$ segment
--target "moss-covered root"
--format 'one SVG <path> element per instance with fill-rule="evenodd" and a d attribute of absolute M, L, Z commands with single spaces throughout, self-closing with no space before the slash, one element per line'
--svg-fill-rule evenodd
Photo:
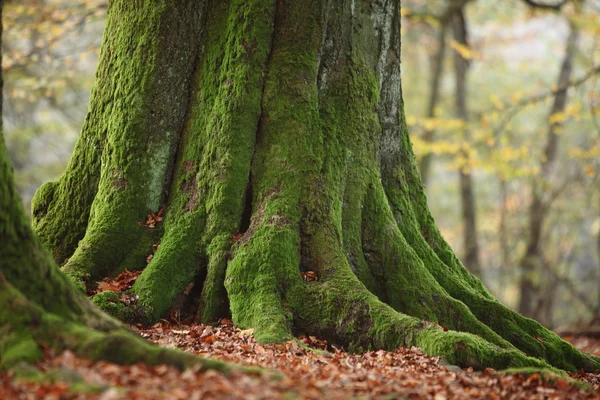
<path fill-rule="evenodd" d="M 311 333 L 327 338 L 331 341 L 348 346 L 350 350 L 363 350 L 371 348 L 380 348 L 392 350 L 400 346 L 415 346 L 421 348 L 428 355 L 442 357 L 450 363 L 479 370 L 489 367 L 499 369 L 514 367 L 528 367 L 554 369 L 543 360 L 530 357 L 516 349 L 505 349 L 491 343 L 474 334 L 452 331 L 446 331 L 438 325 L 417 319 L 398 312 L 380 301 L 359 283 L 348 279 L 344 284 L 345 290 L 337 282 L 310 283 L 309 296 L 299 315 L 302 320 L 296 322 Z"/>
<path fill-rule="evenodd" d="M 153 345 L 129 331 L 124 326 L 105 332 L 88 327 L 76 321 L 72 321 L 48 312 L 29 300 L 17 290 L 0 273 L 0 308 L 3 312 L 0 316 L 0 370 L 11 368 L 21 363 L 32 363 L 41 358 L 42 354 L 39 344 L 44 344 L 58 352 L 68 349 L 80 356 L 95 361 L 102 360 L 122 364 L 128 364 L 140 362 L 152 365 L 169 364 L 181 369 L 196 366 L 202 370 L 213 369 L 226 373 L 236 370 L 244 372 L 254 371 L 215 360 L 203 359 L 181 351 L 163 348 Z"/>
<path fill-rule="evenodd" d="M 504 348 L 512 348 L 511 344 L 476 318 L 466 305 L 450 296 L 435 279 L 401 233 L 390 209 L 382 186 L 380 182 L 374 182 L 364 200 L 362 240 L 362 252 L 366 255 L 367 263 L 374 276 L 378 276 L 381 281 L 380 286 L 384 288 L 386 303 L 396 310 L 421 319 L 436 322 L 452 330 L 470 332 Z"/>
<path fill-rule="evenodd" d="M 293 291 L 293 283 L 301 283 L 297 267 L 298 263 L 298 235 L 290 226 L 289 221 L 278 218 L 276 207 L 261 211 L 259 219 L 255 220 L 246 235 L 240 239 L 233 260 L 229 263 L 225 284 L 228 293 L 233 320 L 236 326 L 254 328 L 255 337 L 260 342 L 271 342 L 280 343 L 291 339 L 292 317 L 291 310 L 286 306 L 283 296 L 285 290 Z M 288 275 L 296 271 L 296 280 Z M 264 213 L 276 211 L 271 215 Z"/>
<path fill-rule="evenodd" d="M 392 350 L 400 346 L 417 346 L 430 355 L 442 357 L 452 364 L 480 369 L 488 367 L 499 369 L 515 367 L 553 368 L 543 360 L 529 357 L 515 348 L 502 348 L 474 334 L 445 330 L 438 325 L 399 313 L 381 301 L 361 284 L 341 258 L 337 270 L 319 281 L 303 282 L 298 269 L 300 241 L 296 226 L 278 213 L 278 204 L 285 202 L 278 192 L 261 204 L 257 215 L 246 236 L 239 240 L 234 259 L 229 264 L 226 281 L 234 323 L 241 327 L 254 329 L 258 341 L 278 342 L 290 339 L 290 328 L 327 339 L 330 343 L 342 345 L 352 352 L 375 348 Z"/>
<path fill-rule="evenodd" d="M 427 308 L 433 311 L 440 322 L 451 327 L 454 325 L 442 322 L 460 309 L 455 304 L 466 306 L 469 315 L 473 315 L 478 321 L 526 354 L 543 359 L 555 367 L 571 371 L 582 368 L 586 371 L 592 371 L 599 367 L 598 359 L 578 350 L 535 321 L 524 317 L 503 305 L 493 298 L 478 279 L 468 273 L 439 233 L 428 210 L 422 193 L 417 195 L 406 192 L 406 187 L 398 184 L 393 188 L 386 188 L 387 201 L 379 200 L 374 196 L 367 204 L 367 217 L 376 221 L 375 226 L 389 226 L 386 230 L 369 230 L 363 240 L 366 249 L 377 249 L 382 261 L 392 265 L 386 271 L 400 270 L 402 278 L 415 269 L 414 264 L 419 268 L 419 282 L 429 281 L 422 297 L 424 302 L 430 304 Z M 415 261 L 407 264 L 407 257 L 402 257 L 400 252 L 385 242 L 399 243 L 399 238 L 404 244 L 403 248 L 408 248 Z M 395 301 L 392 295 L 390 304 L 395 308 L 413 314 L 414 306 L 401 298 Z M 461 316 L 455 329 L 477 333 L 472 330 L 474 325 L 461 323 Z M 393 285 L 399 285 L 402 280 L 394 278 L 386 280 Z M 387 213 L 380 212 L 390 207 L 395 215 L 395 220 Z M 444 295 L 432 292 L 435 287 L 442 288 Z M 413 176 L 413 185 L 421 185 L 417 177 Z M 443 306 L 449 296 L 451 307 Z"/>
<path fill-rule="evenodd" d="M 381 184 L 374 183 L 364 202 L 363 218 L 365 227 L 362 233 L 362 251 L 366 254 L 371 270 L 381 269 L 382 285 L 385 289 L 386 302 L 396 310 L 418 318 L 436 322 L 451 329 L 472 333 L 503 347 L 514 347 L 534 357 L 542 358 L 555 367 L 570 370 L 582 369 L 592 372 L 598 365 L 594 358 L 581 352 L 538 323 L 516 313 L 489 296 L 480 283 L 471 285 L 463 275 L 467 271 L 446 267 L 425 241 L 417 225 L 413 225 L 412 209 L 407 206 L 403 215 L 403 224 L 411 227 L 401 230 L 393 215 Z"/>

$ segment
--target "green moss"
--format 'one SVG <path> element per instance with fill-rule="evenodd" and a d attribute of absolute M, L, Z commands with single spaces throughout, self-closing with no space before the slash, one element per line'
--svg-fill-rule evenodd
<path fill-rule="evenodd" d="M 0 207 L 3 211 L 0 215 L 0 288 L 10 286 L 14 290 L 21 290 L 30 295 L 31 299 L 47 306 L 50 310 L 67 315 L 69 310 L 75 309 L 78 305 L 67 302 L 54 301 L 49 294 L 56 290 L 60 290 L 64 284 L 64 278 L 58 277 L 52 261 L 40 244 L 34 237 L 20 199 L 15 188 L 12 169 L 10 165 L 3 138 L 0 134 Z M 19 307 L 20 300 L 12 299 L 7 289 L 4 293 L 0 293 L 0 304 L 4 304 L 3 310 L 10 310 L 14 307 Z M 3 315 L 0 314 L 0 321 L 4 320 Z"/>
<path fill-rule="evenodd" d="M 56 182 L 47 182 L 39 187 L 32 199 L 31 204 L 31 208 L 34 226 L 39 224 L 42 219 L 47 215 L 48 209 L 54 198 L 55 193 L 58 183 Z"/>
<path fill-rule="evenodd" d="M 243 326 L 254 327 L 257 338 L 262 341 L 280 341 L 289 340 L 293 326 L 306 327 L 299 315 L 304 297 L 304 285 L 300 274 L 301 270 L 316 270 L 318 265 L 300 239 L 312 234 L 309 226 L 300 226 L 299 222 L 312 219 L 311 212 L 320 212 L 311 202 L 322 200 L 318 193 L 303 190 L 318 177 L 316 173 L 322 165 L 322 133 L 319 126 L 316 85 L 317 63 L 317 46 L 320 41 L 318 17 L 307 9 L 317 10 L 314 4 L 301 2 L 277 7 L 276 20 L 272 46 L 263 93 L 262 114 L 258 127 L 259 134 L 252 163 L 252 219 L 249 229 L 240 239 L 228 267 L 225 281 L 234 323 Z"/>
<path fill-rule="evenodd" d="M 281 343 L 291 339 L 291 332 L 292 322 L 286 312 L 282 296 L 286 278 L 282 274 L 287 269 L 293 269 L 297 264 L 297 237 L 291 229 L 281 229 L 275 226 L 270 226 L 262 221 L 256 223 L 265 224 L 256 229 L 246 243 L 240 245 L 228 267 L 225 283 L 228 293 L 233 320 L 236 326 L 253 328 L 256 339 L 260 342 L 270 342 Z"/>
<path fill-rule="evenodd" d="M 214 2 L 207 8 L 202 32 L 204 45 L 199 55 L 198 66 L 192 87 L 193 96 L 187 118 L 171 191 L 165 227 L 165 234 L 158 252 L 134 286 L 134 292 L 140 296 L 140 304 L 145 308 L 149 320 L 157 320 L 172 304 L 173 300 L 197 276 L 204 278 L 200 313 L 204 321 L 213 321 L 228 313 L 227 297 L 224 286 L 225 272 L 232 242 L 231 237 L 240 225 L 256 135 L 256 129 L 260 115 L 265 66 L 271 46 L 274 0 L 256 0 L 252 1 Z"/>
<path fill-rule="evenodd" d="M 85 235 L 81 237 L 79 230 L 75 229 L 81 241 L 65 267 L 65 272 L 77 279 L 84 277 L 95 280 L 125 268 L 132 270 L 141 268 L 152 244 L 157 242 L 154 228 L 140 226 L 151 212 L 157 213 L 166 200 L 166 186 L 169 181 L 188 103 L 190 82 L 198 50 L 202 5 L 195 2 L 185 2 L 173 8 L 169 2 L 149 2 L 141 8 L 124 0 L 112 3 L 102 46 L 97 85 L 93 92 L 87 120 L 91 130 L 102 133 L 90 138 L 91 133 L 83 135 L 75 152 L 71 166 L 59 183 L 60 187 L 67 185 L 70 175 L 91 178 L 96 184 L 93 191 L 75 186 L 79 193 L 57 192 L 55 202 L 66 209 L 58 221 L 49 216 L 48 224 L 57 222 L 71 227 L 70 221 L 74 218 L 84 218 Z M 75 205 L 63 201 L 68 194 L 75 199 L 92 196 L 93 201 L 80 201 Z M 52 230 L 52 235 L 60 234 L 60 230 Z"/>
<path fill-rule="evenodd" d="M 0 344 L 0 353 L 1 357 L 0 370 L 10 369 L 20 362 L 33 363 L 42 357 L 42 353 L 41 350 L 35 341 L 29 336 L 21 332 L 21 334 L 24 334 L 24 338 L 17 340 L 7 340 L 4 338 Z"/>
<path fill-rule="evenodd" d="M 121 321 L 130 322 L 135 321 L 136 313 L 133 308 L 122 303 L 119 299 L 119 294 L 112 291 L 105 291 L 96 294 L 92 299 L 92 301 L 95 305 L 108 314 Z"/>
<path fill-rule="evenodd" d="M 445 332 L 439 327 L 421 329 L 416 336 L 415 344 L 428 354 L 441 356 L 449 362 L 464 367 L 472 367 L 478 371 L 490 366 L 496 369 L 504 369 L 510 367 L 519 367 L 530 366 L 538 368 L 552 368 L 542 360 L 526 356 L 520 351 L 513 349 L 504 349 L 494 345 L 478 336 L 470 334 L 452 331 Z"/>
<path fill-rule="evenodd" d="M 33 226 L 45 247 L 49 249 L 54 259 L 61 264 L 69 258 L 85 233 L 91 206 L 97 187 L 100 170 L 100 156 L 104 130 L 97 127 L 87 119 L 75 148 L 74 154 L 63 176 L 56 182 L 49 182 L 40 187 L 32 200 L 32 208 Z"/>

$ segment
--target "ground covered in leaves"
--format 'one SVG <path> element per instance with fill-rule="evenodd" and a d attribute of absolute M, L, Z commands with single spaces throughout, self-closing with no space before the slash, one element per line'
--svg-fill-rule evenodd
<path fill-rule="evenodd" d="M 150 328 L 131 327 L 142 336 L 162 346 L 175 347 L 206 357 L 211 357 L 248 365 L 254 365 L 282 372 L 282 377 L 236 374 L 228 376 L 212 371 L 202 373 L 191 369 L 184 372 L 166 366 L 151 367 L 144 365 L 121 366 L 103 362 L 93 363 L 68 353 L 55 356 L 47 352 L 45 359 L 37 365 L 55 380 L 45 383 L 31 383 L 15 381 L 10 374 L 0 375 L 0 398 L 5 399 L 214 399 L 341 399 L 364 398 L 389 399 L 591 399 L 600 398 L 600 374 L 577 374 L 572 376 L 591 385 L 595 390 L 585 390 L 562 379 L 553 379 L 535 374 L 500 374 L 490 369 L 480 373 L 451 366 L 445 366 L 436 358 L 426 356 L 417 349 L 399 349 L 394 352 L 376 351 L 359 355 L 347 353 L 313 337 L 306 337 L 280 345 L 261 345 L 255 342 L 251 330 L 244 331 L 234 328 L 229 320 L 223 320 L 217 326 L 177 324 L 163 321 Z M 568 337 L 572 342 L 588 352 L 600 353 L 600 339 Z"/>
<path fill-rule="evenodd" d="M 359 355 L 347 353 L 314 337 L 300 337 L 299 340 L 277 345 L 260 345 L 254 340 L 252 330 L 240 330 L 233 327 L 230 320 L 224 319 L 214 326 L 180 322 L 177 315 L 171 315 L 170 321 L 163 320 L 151 327 L 131 326 L 139 335 L 161 346 L 181 349 L 199 355 L 233 362 L 244 365 L 262 367 L 279 374 L 249 375 L 238 373 L 227 376 L 214 371 L 202 372 L 193 369 L 182 372 L 174 368 L 163 365 L 152 367 L 141 364 L 122 366 L 104 362 L 95 363 L 79 358 L 68 352 L 58 355 L 46 351 L 44 359 L 37 365 L 49 379 L 44 384 L 15 380 L 11 373 L 0 375 L 0 399 L 99 399 L 103 400 L 124 399 L 171 399 L 175 400 L 216 399 L 349 399 L 357 398 L 394 399 L 600 399 L 600 373 L 588 374 L 581 372 L 570 377 L 588 385 L 587 390 L 561 377 L 519 373 L 498 373 L 490 368 L 482 373 L 443 364 L 438 358 L 426 356 L 417 349 L 400 348 L 393 352 L 377 351 Z M 128 304 L 137 300 L 126 293 L 141 272 L 126 271 L 115 278 L 105 278 L 89 295 L 108 290 L 120 293 L 119 301 Z M 584 351 L 600 356 L 600 338 L 580 337 L 571 335 L 564 338 Z M 304 276 L 309 281 L 317 278 L 312 276 Z M 146 225 L 153 222 L 149 215 Z"/>

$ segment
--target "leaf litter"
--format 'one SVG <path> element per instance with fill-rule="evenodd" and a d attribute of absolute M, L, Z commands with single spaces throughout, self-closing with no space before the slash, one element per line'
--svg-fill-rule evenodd
<path fill-rule="evenodd" d="M 254 340 L 253 331 L 234 328 L 230 320 L 222 319 L 217 325 L 177 324 L 163 320 L 151 327 L 131 326 L 139 335 L 161 346 L 181 349 L 198 355 L 282 372 L 284 378 L 278 379 L 268 375 L 258 376 L 235 373 L 228 376 L 216 371 L 199 372 L 193 368 L 183 372 L 166 365 L 150 366 L 142 364 L 123 366 L 105 362 L 92 362 L 67 352 L 56 356 L 47 351 L 38 366 L 43 371 L 60 371 L 59 378 L 44 384 L 14 380 L 11 373 L 0 375 L 0 399 L 98 399 L 102 400 L 125 399 L 319 399 L 424 399 L 442 400 L 453 399 L 600 399 L 600 373 L 579 373 L 570 376 L 590 385 L 594 390 L 586 390 L 561 379 L 550 379 L 539 374 L 506 374 L 487 369 L 482 372 L 445 365 L 436 357 L 428 357 L 416 348 L 400 348 L 395 351 L 370 351 L 363 354 L 350 354 L 313 336 L 301 336 L 298 340 L 281 344 L 263 345 Z M 584 343 L 589 347 L 600 351 L 600 339 L 590 344 L 591 339 L 569 338 L 575 344 Z"/>
<path fill-rule="evenodd" d="M 122 292 L 127 290 L 131 288 L 138 277 L 142 271 L 128 271 L 126 268 L 125 271 L 113 278 L 109 277 L 105 278 L 101 281 L 96 282 L 98 288 L 86 291 L 89 297 L 97 293 L 105 291 Z"/>

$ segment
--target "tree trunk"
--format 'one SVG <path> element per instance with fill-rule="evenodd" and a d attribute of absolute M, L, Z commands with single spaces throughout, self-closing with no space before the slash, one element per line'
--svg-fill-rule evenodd
<path fill-rule="evenodd" d="M 430 214 L 406 128 L 400 82 L 400 2 L 314 0 L 287 2 L 271 0 L 191 1 L 144 1 L 140 4 L 117 0 L 111 3 L 96 86 L 92 94 L 90 112 L 69 169 L 59 181 L 42 187 L 33 206 L 36 228 L 56 256 L 64 249 L 74 249 L 62 270 L 81 287 L 93 287 L 98 278 L 125 270 L 144 269 L 130 291 L 139 299 L 130 307 L 118 302 L 115 292 L 97 293 L 94 302 L 120 318 L 151 323 L 177 304 L 198 304 L 197 313 L 207 322 L 230 314 L 237 327 L 253 328 L 258 341 L 281 342 L 300 332 L 316 335 L 352 350 L 416 345 L 455 364 L 474 367 L 551 366 L 571 370 L 600 368 L 599 359 L 581 353 L 542 326 L 504 307 L 463 267 L 441 235 Z M 88 221 L 77 234 L 83 240 L 60 246 L 51 226 L 72 224 L 87 215 Z M 68 181 L 87 172 L 92 180 Z M 159 246 L 146 266 L 154 244 Z"/>
<path fill-rule="evenodd" d="M 437 50 L 435 54 L 432 58 L 431 78 L 429 80 L 431 83 L 426 112 L 426 117 L 431 119 L 435 118 L 438 105 L 440 98 L 440 92 L 443 75 L 443 68 L 446 46 L 446 32 L 455 14 L 465 6 L 466 0 L 450 0 L 444 5 L 443 12 L 436 18 L 439 23 L 437 41 Z M 423 185 L 426 186 L 429 179 L 432 161 L 434 155 L 430 152 L 423 156 L 419 164 L 419 169 Z M 423 140 L 428 143 L 434 142 L 435 132 L 434 128 L 426 128 L 423 136 Z"/>
<path fill-rule="evenodd" d="M 597 283 L 598 285 L 596 291 L 596 297 L 597 305 L 593 312 L 593 318 L 600 322 L 600 278 Z M 598 272 L 600 275 L 600 229 L 597 230 L 596 237 L 596 247 L 598 266 Z M 600 195 L 598 198 L 598 217 L 600 220 Z"/>
<path fill-rule="evenodd" d="M 543 261 L 543 252 L 541 246 L 542 232 L 549 205 L 544 196 L 544 190 L 552 176 L 552 171 L 556 161 L 559 140 L 557 131 L 562 127 L 562 120 L 552 121 L 547 136 L 541 164 L 541 172 L 540 177 L 532 182 L 532 199 L 529 210 L 528 240 L 525 253 L 520 262 L 522 273 L 520 288 L 519 312 L 524 315 L 533 318 L 537 316 L 535 310 L 541 310 L 537 303 L 544 301 L 540 297 L 541 289 L 540 284 Z M 576 49 L 578 34 L 578 28 L 571 24 L 569 35 L 567 39 L 565 56 L 562 61 L 557 84 L 559 88 L 567 87 L 569 83 L 573 66 L 573 60 Z M 550 117 L 565 110 L 567 98 L 567 90 L 555 93 L 550 113 Z"/>
<path fill-rule="evenodd" d="M 499 273 L 499 287 L 498 291 L 504 298 L 504 293 L 509 279 L 512 275 L 514 271 L 512 266 L 511 253 L 508 241 L 508 206 L 507 202 L 508 194 L 507 182 L 499 173 L 498 180 L 500 195 L 500 217 L 498 230 L 500 249 L 501 263 Z"/>
<path fill-rule="evenodd" d="M 439 95 L 443 73 L 443 64 L 445 56 L 446 42 L 446 31 L 449 23 L 447 17 L 441 19 L 437 39 L 438 46 L 434 57 L 431 57 L 432 61 L 432 75 L 430 81 L 431 83 L 426 113 L 426 117 L 431 119 L 435 118 L 439 100 Z M 419 169 L 424 186 L 427 184 L 433 155 L 430 151 L 422 157 L 419 165 Z M 434 128 L 426 128 L 423 136 L 423 140 L 428 143 L 434 142 Z"/>
<path fill-rule="evenodd" d="M 470 156 L 468 148 L 471 140 L 471 136 L 467 124 L 468 119 L 467 102 L 467 76 L 469 65 L 469 60 L 465 59 L 457 50 L 453 54 L 455 69 L 455 89 L 456 115 L 464 124 L 462 135 L 464 147 L 461 146 L 460 155 L 463 163 L 459 167 L 460 194 L 463 224 L 464 264 L 467 269 L 478 277 L 482 277 L 479 259 L 479 250 L 476 218 L 477 214 L 473 185 L 472 170 L 470 164 Z M 453 31 L 454 39 L 461 45 L 468 47 L 467 32 L 467 26 L 462 8 L 453 17 Z"/>

